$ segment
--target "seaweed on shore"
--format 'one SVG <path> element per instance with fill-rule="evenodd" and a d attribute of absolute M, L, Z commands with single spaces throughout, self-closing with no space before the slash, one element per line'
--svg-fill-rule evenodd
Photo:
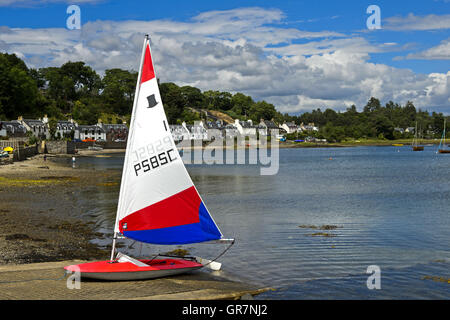
<path fill-rule="evenodd" d="M 107 187 L 118 186 L 119 184 L 119 182 L 115 181 L 117 182 L 107 182 L 97 183 L 97 186 L 102 186 Z"/>
<path fill-rule="evenodd" d="M 5 236 L 5 240 L 9 241 L 22 240 L 26 240 L 38 242 L 47 242 L 47 240 L 46 239 L 34 238 L 26 234 L 22 234 L 19 233 L 15 234 L 10 234 Z"/>
<path fill-rule="evenodd" d="M 77 177 L 63 176 L 45 176 L 38 179 L 22 178 L 12 178 L 0 177 L 0 185 L 6 186 L 19 187 L 31 187 L 35 186 L 39 187 L 42 186 L 46 186 L 54 184 L 59 184 L 65 182 L 76 182 L 81 180 Z"/>
<path fill-rule="evenodd" d="M 177 256 L 182 257 L 186 256 L 190 254 L 188 250 L 179 248 L 168 252 L 164 253 L 165 255 L 172 256 Z"/>
<path fill-rule="evenodd" d="M 29 240 L 32 238 L 25 234 L 13 234 L 11 235 L 7 235 L 5 236 L 5 240 L 11 241 L 14 240 Z"/>

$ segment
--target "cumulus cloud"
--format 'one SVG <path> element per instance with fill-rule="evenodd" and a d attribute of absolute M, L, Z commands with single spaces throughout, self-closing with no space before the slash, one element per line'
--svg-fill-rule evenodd
<path fill-rule="evenodd" d="M 405 59 L 411 59 L 434 60 L 450 60 L 450 37 L 449 39 L 443 40 L 439 45 L 418 53 L 411 53 L 406 56 Z"/>
<path fill-rule="evenodd" d="M 391 17 L 384 19 L 383 24 L 383 28 L 385 29 L 397 31 L 420 30 L 441 30 L 450 29 L 450 14 L 441 15 L 437 15 L 433 14 L 422 16 L 417 16 L 410 12 L 406 17 L 398 16 Z"/>
<path fill-rule="evenodd" d="M 384 64 L 375 64 L 370 61 L 370 54 L 395 50 L 397 43 L 373 43 L 360 35 L 348 35 L 325 30 L 314 32 L 285 27 L 285 14 L 278 9 L 242 8 L 233 10 L 204 12 L 185 22 L 166 20 L 140 21 L 94 21 L 84 24 L 80 30 L 52 29 L 0 28 L 0 50 L 21 53 L 30 67 L 59 66 L 65 62 L 82 60 L 101 73 L 110 68 L 137 69 L 144 34 L 151 34 L 152 50 L 157 75 L 163 82 L 170 81 L 182 85 L 192 85 L 204 90 L 219 90 L 245 93 L 259 100 L 263 99 L 274 104 L 281 112 L 297 112 L 319 107 L 331 107 L 343 109 L 353 104 L 361 108 L 372 95 L 384 101 L 391 100 L 402 103 L 411 100 L 419 107 L 449 106 L 450 86 L 450 73 L 417 74 L 410 70 L 393 68 Z"/>

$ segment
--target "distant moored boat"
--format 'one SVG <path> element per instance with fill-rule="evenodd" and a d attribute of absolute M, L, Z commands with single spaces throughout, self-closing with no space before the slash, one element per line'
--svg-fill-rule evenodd
<path fill-rule="evenodd" d="M 415 137 L 414 137 L 412 150 L 415 151 L 422 151 L 424 150 L 424 146 L 418 145 L 418 138 L 417 121 L 416 122 L 415 133 Z"/>
<path fill-rule="evenodd" d="M 446 126 L 446 119 L 444 119 L 444 130 L 441 139 L 438 149 L 438 152 L 442 154 L 450 154 L 450 149 L 448 149 L 448 145 L 446 150 L 445 146 Z"/>

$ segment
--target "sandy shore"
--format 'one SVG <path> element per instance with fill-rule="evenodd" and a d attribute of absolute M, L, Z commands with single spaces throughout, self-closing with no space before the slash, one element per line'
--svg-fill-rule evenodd
<path fill-rule="evenodd" d="M 110 170 L 103 171 L 75 169 L 55 163 L 48 158 L 45 162 L 42 154 L 28 160 L 7 165 L 0 166 L 0 217 L 2 228 L 0 232 L 0 264 L 41 262 L 46 261 L 57 261 L 71 259 L 93 259 L 106 257 L 109 253 L 99 249 L 88 241 L 102 235 L 94 234 L 93 226 L 79 219 L 83 210 L 88 210 L 89 203 L 80 202 L 80 190 L 110 181 L 120 179 L 120 172 Z"/>

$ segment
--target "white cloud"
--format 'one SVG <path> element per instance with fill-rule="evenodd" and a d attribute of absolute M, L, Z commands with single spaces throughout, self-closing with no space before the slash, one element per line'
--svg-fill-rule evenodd
<path fill-rule="evenodd" d="M 245 93 L 258 100 L 264 99 L 274 104 L 281 112 L 296 112 L 318 107 L 332 107 L 344 109 L 352 104 L 362 107 L 372 95 L 384 101 L 392 100 L 401 103 L 411 100 L 419 107 L 449 107 L 450 73 L 422 75 L 406 69 L 398 69 L 382 64 L 370 63 L 370 54 L 396 49 L 397 43 L 374 44 L 361 36 L 352 36 L 328 31 L 310 32 L 293 28 L 285 28 L 283 11 L 257 8 L 243 8 L 234 10 L 205 12 L 186 22 L 166 20 L 140 21 L 97 21 L 85 23 L 81 30 L 51 29 L 0 28 L 0 50 L 24 54 L 29 67 L 58 66 L 68 61 L 82 60 L 100 72 L 112 68 L 137 69 L 144 34 L 151 34 L 153 56 L 157 74 L 163 82 L 171 81 L 181 85 L 192 85 L 204 90 L 219 90 Z"/>
<path fill-rule="evenodd" d="M 441 15 L 437 15 L 433 14 L 422 16 L 417 16 L 411 13 L 404 17 L 400 16 L 390 17 L 383 20 L 383 29 L 398 31 L 421 30 L 441 30 L 450 29 L 450 14 Z"/>
<path fill-rule="evenodd" d="M 411 53 L 406 56 L 405 59 L 439 60 L 450 60 L 450 37 L 449 39 L 443 40 L 439 45 L 418 53 Z"/>

